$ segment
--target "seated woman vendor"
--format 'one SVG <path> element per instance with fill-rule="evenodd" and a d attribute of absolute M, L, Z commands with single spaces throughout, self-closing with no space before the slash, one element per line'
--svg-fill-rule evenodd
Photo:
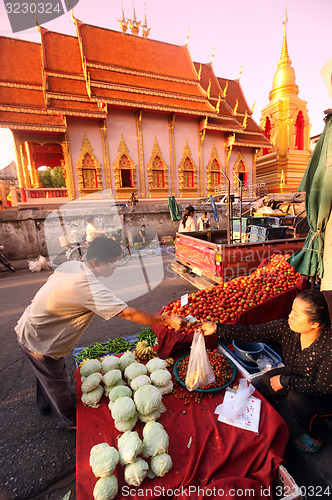
<path fill-rule="evenodd" d="M 286 397 L 292 414 L 305 431 L 293 444 L 300 451 L 311 453 L 317 452 L 328 438 L 328 428 L 324 419 L 332 417 L 332 335 L 329 308 L 323 293 L 317 290 L 304 290 L 294 300 L 288 319 L 277 320 L 266 324 L 253 326 L 247 325 L 229 325 L 206 322 L 201 325 L 204 335 L 217 333 L 218 337 L 253 342 L 259 341 L 266 342 L 273 341 L 279 343 L 282 349 L 282 359 L 285 366 L 273 369 L 263 374 L 257 386 L 258 391 L 271 402 Z"/>

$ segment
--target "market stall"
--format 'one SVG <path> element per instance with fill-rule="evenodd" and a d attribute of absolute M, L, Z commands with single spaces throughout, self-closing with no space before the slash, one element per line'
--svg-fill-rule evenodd
<path fill-rule="evenodd" d="M 162 413 L 158 421 L 163 425 L 169 436 L 169 453 L 173 462 L 173 468 L 163 477 L 145 478 L 139 487 L 128 486 L 124 479 L 124 467 L 118 463 L 115 471 L 119 484 L 117 499 L 129 498 L 203 498 L 207 496 L 217 498 L 222 497 L 237 498 L 249 496 L 253 498 L 272 498 L 273 494 L 272 484 L 283 456 L 288 439 L 288 429 L 285 422 L 269 403 L 255 390 L 254 396 L 261 400 L 258 433 L 237 427 L 218 421 L 215 409 L 224 401 L 225 389 L 213 393 L 213 397 L 189 398 L 187 389 L 182 389 L 163 396 L 166 412 Z M 77 397 L 77 441 L 76 450 L 77 500 L 87 500 L 93 498 L 93 490 L 97 480 L 93 473 L 89 464 L 90 450 L 94 445 L 105 442 L 116 448 L 118 438 L 122 433 L 116 429 L 108 404 L 108 399 L 104 394 L 99 408 L 91 408 L 84 406 L 81 400 L 81 377 L 78 369 L 75 373 Z M 286 268 L 287 279 L 281 278 L 285 284 L 257 297 L 258 304 L 243 310 L 229 318 L 228 322 L 255 324 L 278 318 L 287 317 L 292 301 L 300 290 L 307 285 L 299 276 L 290 276 Z M 185 353 L 189 353 L 193 335 L 190 328 L 181 333 L 168 330 L 159 324 L 153 328 L 159 343 L 154 347 L 159 357 L 166 358 L 170 356 L 177 358 Z M 207 348 L 214 349 L 217 344 L 216 336 L 205 337 Z M 172 313 L 179 304 L 175 302 L 164 309 L 165 313 Z M 142 439 L 143 423 L 138 422 L 134 429 Z M 234 384 L 239 383 L 239 372 Z M 202 299 L 202 290 L 196 295 Z M 204 309 L 205 317 L 210 314 Z M 196 297 L 190 297 L 194 303 Z M 270 279 L 266 272 L 266 279 Z"/>
<path fill-rule="evenodd" d="M 185 498 L 190 494 L 191 498 L 203 498 L 209 494 L 202 489 L 214 491 L 213 497 L 222 497 L 237 492 L 239 497 L 245 495 L 244 491 L 251 489 L 251 497 L 260 498 L 272 498 L 272 483 L 276 470 L 281 463 L 288 437 L 287 425 L 275 410 L 266 401 L 262 399 L 259 429 L 258 435 L 250 431 L 236 428 L 217 421 L 217 417 L 214 413 L 216 406 L 223 402 L 224 390 L 214 394 L 214 398 L 205 397 L 199 404 L 191 400 L 190 405 L 184 405 L 183 400 L 172 393 L 163 397 L 163 402 L 167 410 L 159 419 L 170 437 L 169 452 L 173 462 L 173 467 L 165 477 L 151 479 L 146 478 L 138 488 L 125 485 L 123 467 L 118 463 L 115 473 L 119 482 L 118 500 L 126 497 L 135 498 Z M 105 442 L 117 448 L 117 438 L 121 433 L 115 429 L 107 399 L 104 395 L 99 408 L 88 408 L 81 403 L 80 377 L 78 369 L 75 374 L 77 394 L 77 437 L 76 452 L 77 500 L 90 500 L 93 496 L 93 491 L 96 481 L 89 464 L 89 456 L 92 446 Z M 141 438 L 144 424 L 140 423 L 134 426 Z M 256 390 L 255 396 L 260 397 Z"/>

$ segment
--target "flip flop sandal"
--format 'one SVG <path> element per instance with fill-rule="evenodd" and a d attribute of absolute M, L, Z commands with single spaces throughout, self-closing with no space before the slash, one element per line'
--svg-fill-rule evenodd
<path fill-rule="evenodd" d="M 303 453 L 310 453 L 310 454 L 318 452 L 326 442 L 326 441 L 321 442 L 323 443 L 318 444 L 313 441 L 312 440 L 307 434 L 304 434 L 300 436 L 292 443 L 296 450 L 297 450 Z M 302 447 L 300 444 L 298 443 L 302 443 Z"/>

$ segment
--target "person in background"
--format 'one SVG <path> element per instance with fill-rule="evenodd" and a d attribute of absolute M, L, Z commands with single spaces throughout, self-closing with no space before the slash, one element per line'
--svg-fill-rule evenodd
<path fill-rule="evenodd" d="M 195 231 L 197 230 L 195 221 L 193 217 L 195 211 L 194 207 L 190 206 L 188 206 L 185 210 L 185 212 L 179 226 L 178 232 L 188 232 Z"/>
<path fill-rule="evenodd" d="M 146 233 L 146 226 L 144 225 L 142 225 L 140 230 L 139 231 L 137 236 L 136 237 L 136 242 L 149 243 L 150 241 Z"/>
<path fill-rule="evenodd" d="M 210 226 L 209 218 L 208 217 L 206 211 L 203 211 L 202 215 L 199 218 L 197 222 L 198 230 L 200 231 L 207 230 Z"/>
<path fill-rule="evenodd" d="M 302 452 L 311 453 L 317 452 L 329 438 L 327 425 L 324 419 L 332 417 L 332 342 L 331 319 L 329 313 L 329 295 L 316 290 L 306 290 L 299 293 L 294 300 L 288 319 L 277 320 L 266 324 L 253 326 L 247 325 L 229 325 L 206 322 L 201 325 L 204 335 L 209 335 L 215 333 L 221 338 L 239 340 L 250 342 L 266 342 L 273 341 L 279 343 L 282 348 L 282 358 L 285 366 L 273 369 L 263 374 L 256 387 L 265 398 L 272 403 L 281 398 L 287 397 L 289 409 L 297 421 L 306 432 L 296 439 L 293 444 L 296 449 Z"/>
<path fill-rule="evenodd" d="M 121 248 L 118 242 L 105 237 L 99 237 L 91 242 L 87 249 L 86 262 L 73 261 L 60 265 L 38 292 L 19 320 L 15 328 L 19 345 L 29 362 L 37 378 L 37 408 L 42 415 L 51 412 L 59 428 L 75 429 L 76 413 L 71 395 L 69 379 L 65 364 L 64 357 L 70 353 L 96 314 L 106 320 L 117 316 L 129 321 L 144 325 L 159 324 L 179 329 L 187 323 L 186 319 L 175 315 L 165 316 L 130 307 L 112 293 L 99 278 L 109 278 L 114 272 L 117 260 L 121 254 Z M 105 332 L 105 336 L 109 337 L 110 333 Z"/>
<path fill-rule="evenodd" d="M 105 235 L 104 236 L 108 234 L 107 231 L 103 231 L 95 229 L 94 223 L 95 217 L 90 215 L 87 219 L 86 236 L 86 241 L 87 243 L 91 243 L 94 239 L 101 236 L 101 235 Z"/>

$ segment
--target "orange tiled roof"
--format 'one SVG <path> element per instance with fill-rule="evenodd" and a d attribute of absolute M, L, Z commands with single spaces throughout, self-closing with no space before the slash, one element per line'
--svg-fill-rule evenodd
<path fill-rule="evenodd" d="M 42 80 L 42 71 L 40 45 L 41 44 L 0 36 L 0 59 L 1 63 L 0 76 L 0 81 L 3 82 L 20 83 L 28 85 L 36 85 L 41 86 Z"/>
<path fill-rule="evenodd" d="M 62 132 L 66 131 L 66 123 L 64 117 L 47 114 L 29 113 L 21 112 L 20 108 L 14 111 L 12 107 L 12 111 L 0 110 L 0 123 L 2 127 L 7 127 L 13 129 L 30 130 L 44 130 L 51 129 L 54 131 Z"/>

